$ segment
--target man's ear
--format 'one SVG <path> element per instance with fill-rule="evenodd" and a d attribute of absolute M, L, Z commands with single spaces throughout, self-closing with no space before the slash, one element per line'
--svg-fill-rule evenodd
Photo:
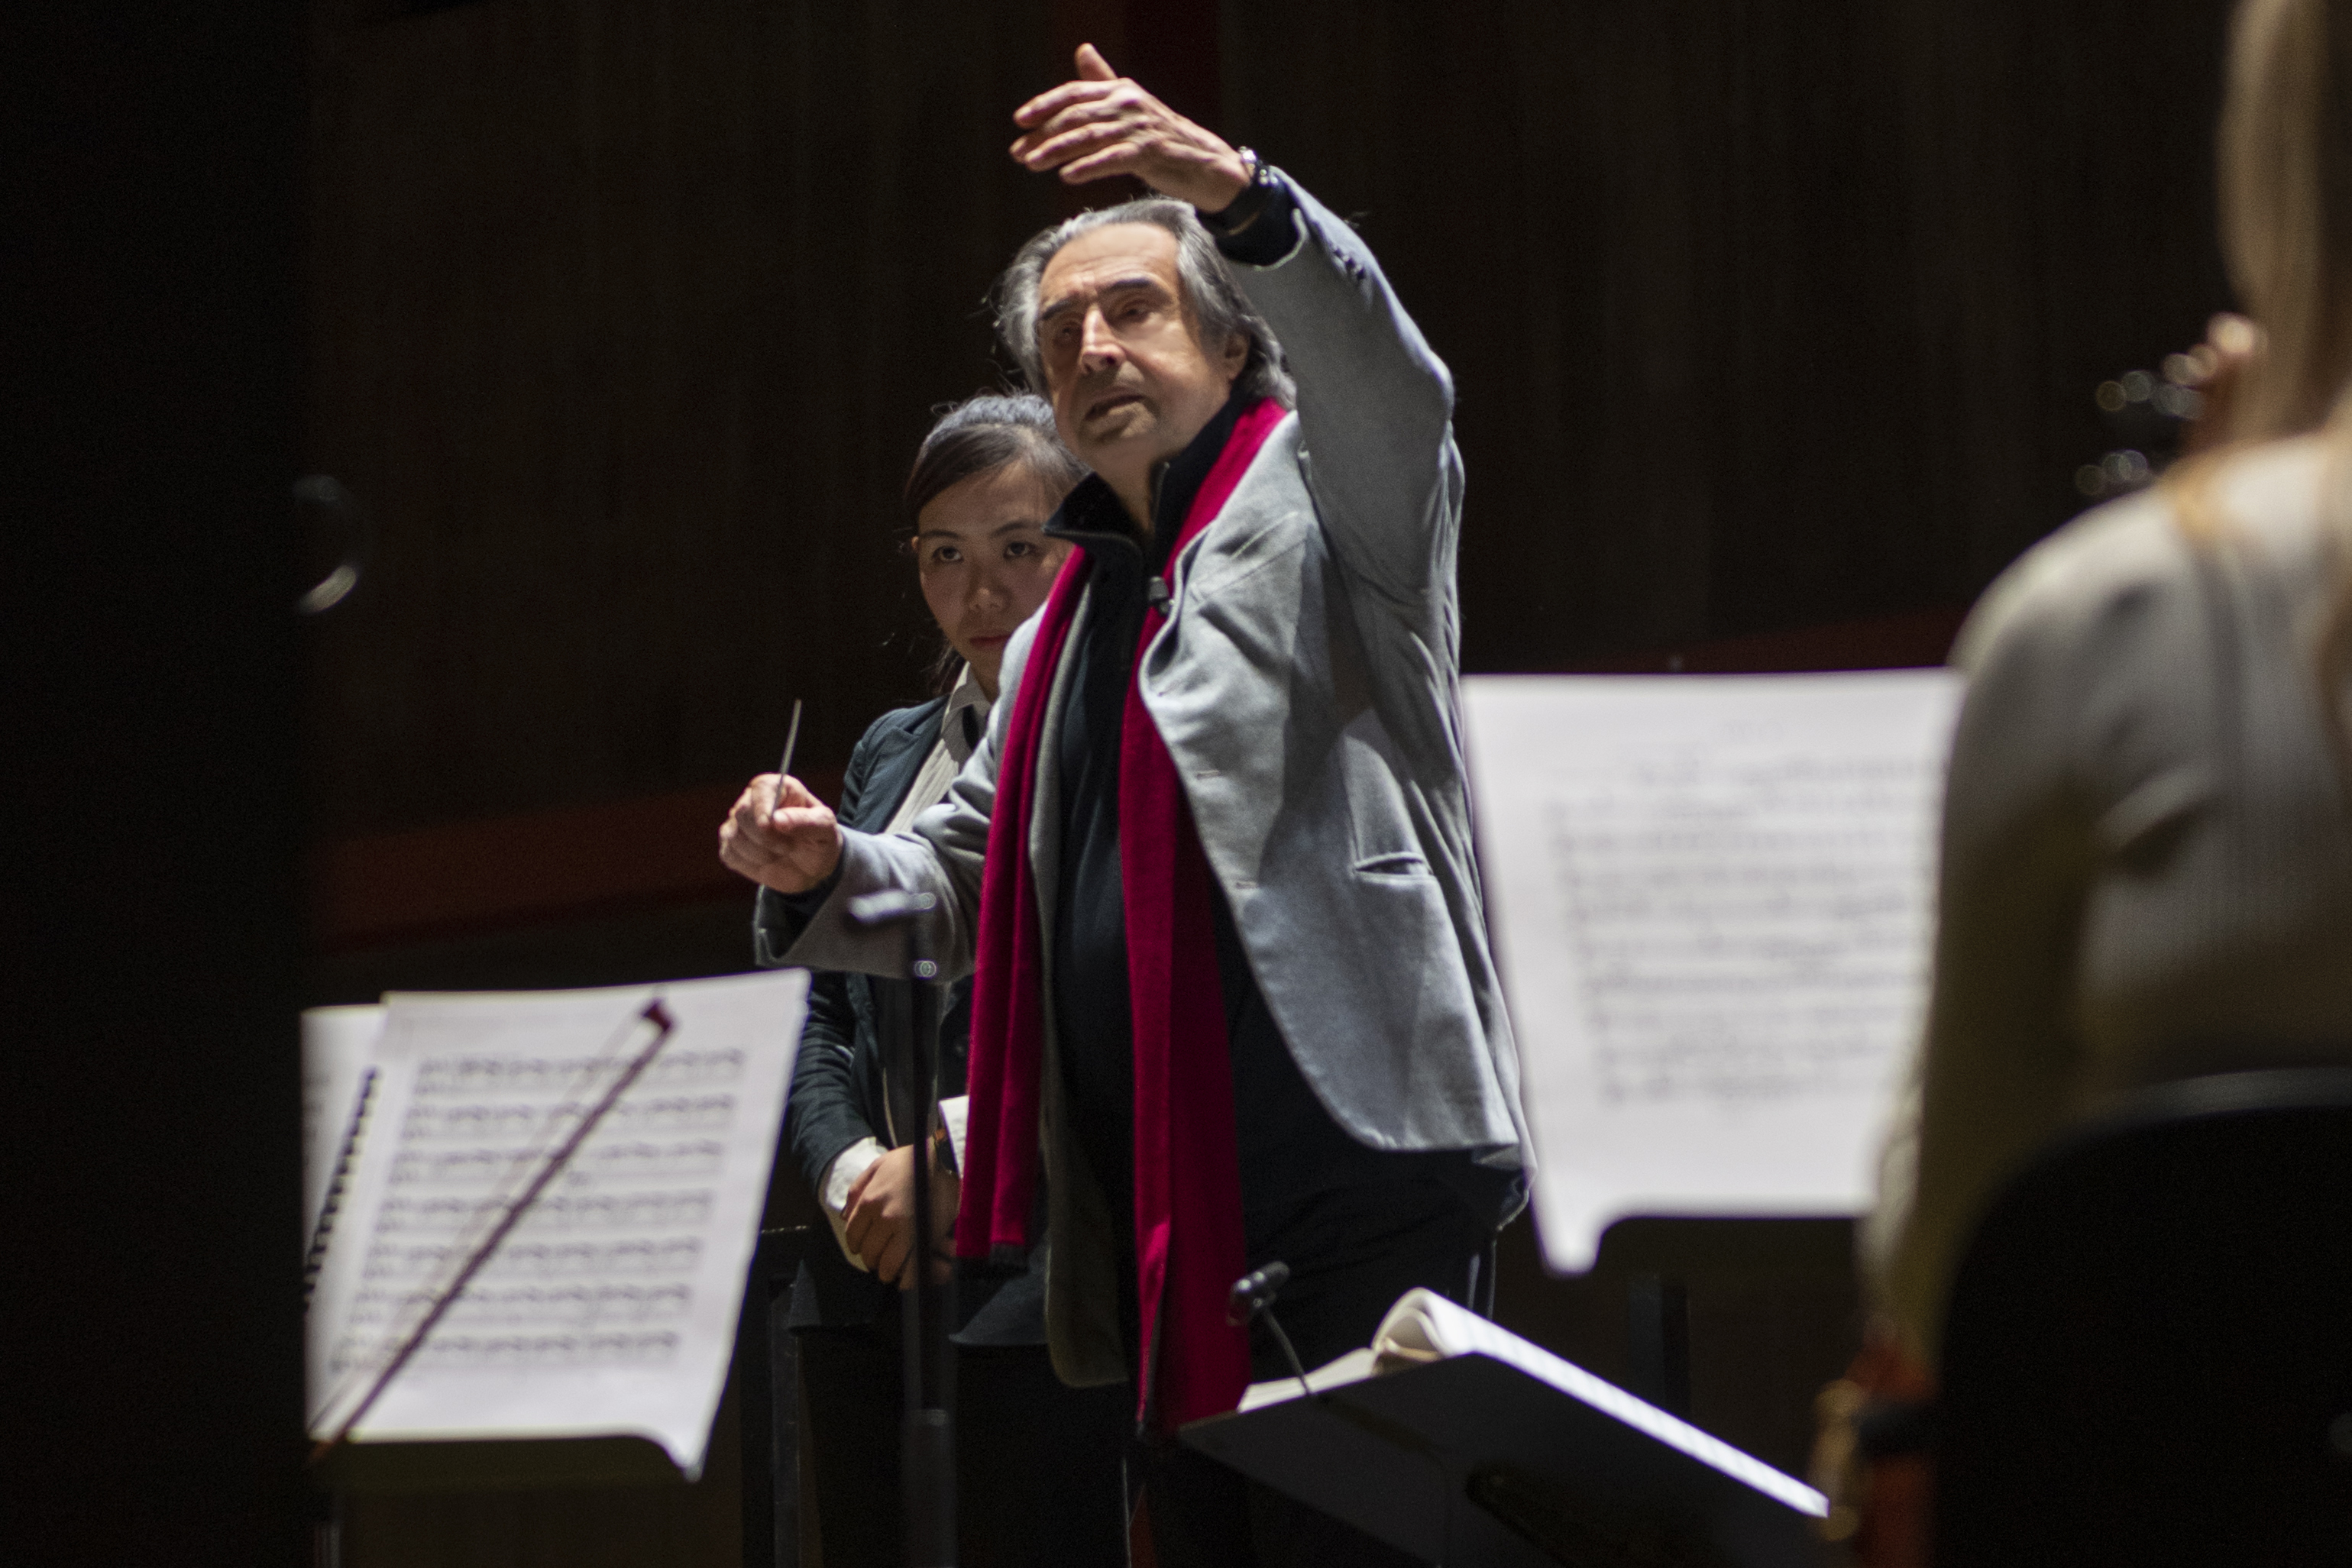
<path fill-rule="evenodd" d="M 1235 332 L 1229 336 L 1221 358 L 1221 366 L 1229 382 L 1236 380 L 1245 365 L 1253 344 L 1250 337 L 1246 333 Z"/>

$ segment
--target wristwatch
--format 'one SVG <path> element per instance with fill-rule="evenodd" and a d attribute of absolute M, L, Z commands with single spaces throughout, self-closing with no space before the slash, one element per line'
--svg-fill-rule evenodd
<path fill-rule="evenodd" d="M 1244 146 L 1235 150 L 1249 170 L 1249 183 L 1226 207 L 1215 213 L 1196 211 L 1204 227 L 1218 237 L 1233 237 L 1249 227 L 1264 211 L 1276 186 L 1274 170 L 1255 151 Z"/>

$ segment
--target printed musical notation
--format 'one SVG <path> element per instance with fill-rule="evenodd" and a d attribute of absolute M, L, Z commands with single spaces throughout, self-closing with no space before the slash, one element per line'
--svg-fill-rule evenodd
<path fill-rule="evenodd" d="M 701 1176 L 714 1175 L 724 1159 L 725 1145 L 717 1137 L 671 1142 L 607 1142 L 603 1127 L 573 1158 L 565 1175 L 619 1181 Z M 546 1156 L 545 1150 L 530 1145 L 432 1149 L 404 1146 L 395 1157 L 391 1180 L 394 1186 L 485 1186 L 529 1175 Z"/>
<path fill-rule="evenodd" d="M 670 1322 L 687 1317 L 692 1305 L 692 1291 L 685 1281 L 628 1285 L 604 1281 L 560 1286 L 484 1283 L 467 1288 L 434 1332 L 436 1340 L 489 1328 L 537 1332 L 595 1329 L 613 1325 Z M 362 1354 L 394 1326 L 432 1304 L 430 1291 L 372 1291 L 362 1294 L 349 1317 L 348 1329 L 353 1355 Z M 558 1335 L 586 1354 L 587 1340 L 580 1333 Z"/>
<path fill-rule="evenodd" d="M 626 1067 L 626 1058 L 612 1053 L 549 1057 L 464 1052 L 418 1064 L 415 1095 L 420 1102 L 443 1097 L 477 1101 L 509 1096 L 543 1104 L 548 1095 L 562 1093 L 588 1103 Z M 639 1081 L 637 1089 L 649 1092 L 691 1085 L 730 1082 L 740 1079 L 747 1065 L 744 1052 L 734 1050 L 702 1051 L 682 1050 L 658 1059 Z"/>
<path fill-rule="evenodd" d="M 452 1102 L 442 1095 L 419 1095 L 406 1117 L 403 1134 L 405 1144 L 465 1143 L 521 1144 L 569 1133 L 590 1105 L 570 1099 L 551 1109 L 522 1100 Z M 722 1130 L 731 1123 L 736 1110 L 733 1094 L 722 1092 L 641 1098 L 642 1089 L 612 1108 L 601 1126 L 642 1134 Z"/>
<path fill-rule="evenodd" d="M 731 1345 L 745 1268 L 755 1237 L 805 995 L 805 976 L 778 974 L 676 984 L 660 993 L 676 1029 L 501 1237 L 500 1227 L 654 1035 L 638 1022 L 652 994 L 637 990 L 389 998 L 376 1064 L 379 1084 L 373 1133 L 327 1255 L 310 1332 L 314 1429 L 329 1434 L 430 1319 L 429 1331 L 362 1417 L 361 1438 L 459 1432 L 486 1420 L 500 1433 L 656 1432 L 689 1472 L 698 1462 Z M 450 1287 L 491 1237 L 499 1239 L 459 1291 Z"/>
<path fill-rule="evenodd" d="M 508 1239 L 487 1262 L 478 1277 L 477 1286 L 492 1281 L 515 1278 L 617 1279 L 663 1275 L 691 1276 L 701 1264 L 702 1242 L 698 1233 L 663 1238 L 635 1238 L 620 1240 L 550 1240 L 537 1238 Z M 390 1281 L 416 1283 L 450 1277 L 467 1256 L 464 1249 L 448 1245 L 399 1245 L 380 1240 L 369 1250 L 362 1278 L 370 1281 Z"/>
<path fill-rule="evenodd" d="M 700 1227 L 708 1218 L 714 1205 L 714 1193 L 708 1188 L 688 1191 L 588 1191 L 551 1192 L 542 1195 L 501 1249 L 509 1252 L 547 1232 L 577 1229 L 607 1230 L 666 1230 Z M 387 1195 L 379 1212 L 376 1228 L 379 1236 L 404 1233 L 458 1234 L 502 1210 L 499 1205 L 470 1197 L 415 1197 Z"/>
<path fill-rule="evenodd" d="M 1931 935 L 1937 810 L 1959 686 L 1948 671 L 1906 671 L 1794 676 L 1479 677 L 1465 686 L 1483 861 L 1519 1051 L 1537 1159 L 1536 1208 L 1549 1262 L 1562 1270 L 1589 1268 L 1602 1228 L 1622 1215 L 1851 1213 L 1868 1199 L 1871 1164 L 1924 1006 Z"/>
<path fill-rule="evenodd" d="M 1743 1100 L 1870 1086 L 1883 1075 L 1885 1052 L 1909 1024 L 1924 981 L 1931 862 L 1921 831 L 1940 781 L 1929 758 L 1840 759 L 1779 752 L 1770 736 L 1727 738 L 1705 758 L 1677 750 L 1559 778 L 1543 815 L 1564 926 L 1579 953 L 1601 1092 L 1612 1101 Z"/>
<path fill-rule="evenodd" d="M 583 1334 L 550 1333 L 480 1335 L 436 1332 L 419 1354 L 416 1364 L 425 1371 L 509 1372 L 520 1368 L 547 1369 L 626 1366 L 657 1366 L 673 1359 L 680 1348 L 679 1335 L 668 1333 L 613 1333 Z"/>
<path fill-rule="evenodd" d="M 675 1351 L 675 1337 L 635 1336 L 624 1355 L 610 1337 L 563 1332 L 618 1312 L 687 1315 L 702 1249 L 693 1230 L 709 1219 L 718 1196 L 708 1184 L 722 1175 L 737 1097 L 708 1087 L 740 1081 L 746 1064 L 741 1051 L 683 1051 L 674 1062 L 659 1057 L 585 1138 L 552 1188 L 541 1194 L 435 1326 L 419 1354 L 424 1364 L 445 1371 L 657 1361 Z M 382 1360 L 406 1325 L 417 1325 L 533 1176 L 614 1082 L 625 1057 L 499 1055 L 477 1051 L 418 1061 L 362 1277 L 329 1366 L 339 1375 Z M 532 1275 L 577 1281 L 564 1287 L 510 1286 L 504 1281 Z M 495 1354 L 475 1329 L 487 1323 L 511 1330 Z M 650 1288 L 633 1280 L 658 1272 L 675 1281 Z M 581 1230 L 620 1234 L 614 1239 L 562 1239 Z M 647 1136 L 698 1129 L 706 1135 Z"/>

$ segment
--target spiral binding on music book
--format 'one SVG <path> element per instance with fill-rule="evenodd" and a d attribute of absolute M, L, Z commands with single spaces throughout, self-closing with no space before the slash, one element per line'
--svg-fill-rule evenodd
<path fill-rule="evenodd" d="M 363 1072 L 352 1113 L 340 1147 L 336 1162 L 307 1251 L 302 1278 L 303 1301 L 307 1309 L 314 1292 L 329 1246 L 335 1218 L 349 1182 L 377 1079 L 377 1070 L 370 1066 Z"/>

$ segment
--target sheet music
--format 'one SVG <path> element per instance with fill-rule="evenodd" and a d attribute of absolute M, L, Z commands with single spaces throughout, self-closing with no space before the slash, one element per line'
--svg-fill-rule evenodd
<path fill-rule="evenodd" d="M 384 1010 L 379 1004 L 312 1008 L 302 1014 L 305 1243 L 314 1231 L 357 1107 L 358 1092 L 365 1066 L 381 1035 Z"/>
<path fill-rule="evenodd" d="M 538 1166 L 654 1036 L 639 1015 L 657 997 L 677 1023 L 669 1040 L 495 1252 L 360 1424 L 353 1439 L 638 1435 L 659 1443 L 689 1478 L 698 1474 L 725 1376 L 805 1007 L 807 972 L 785 970 L 645 988 L 497 995 L 395 995 L 387 998 L 366 1146 L 340 1212 L 309 1326 L 312 1435 L 328 1437 L 358 1403 L 403 1336 Z"/>
<path fill-rule="evenodd" d="M 1477 793 L 1482 863 L 1517 1034 L 1538 1164 L 1535 1203 L 1549 1263 L 1561 1270 L 1589 1269 L 1606 1225 L 1623 1215 L 1801 1215 L 1857 1212 L 1871 1201 L 1874 1158 L 1925 1009 L 1943 772 L 1960 690 L 1954 673 L 1929 670 L 1777 676 L 1480 677 L 1465 682 L 1465 706 Z"/>

